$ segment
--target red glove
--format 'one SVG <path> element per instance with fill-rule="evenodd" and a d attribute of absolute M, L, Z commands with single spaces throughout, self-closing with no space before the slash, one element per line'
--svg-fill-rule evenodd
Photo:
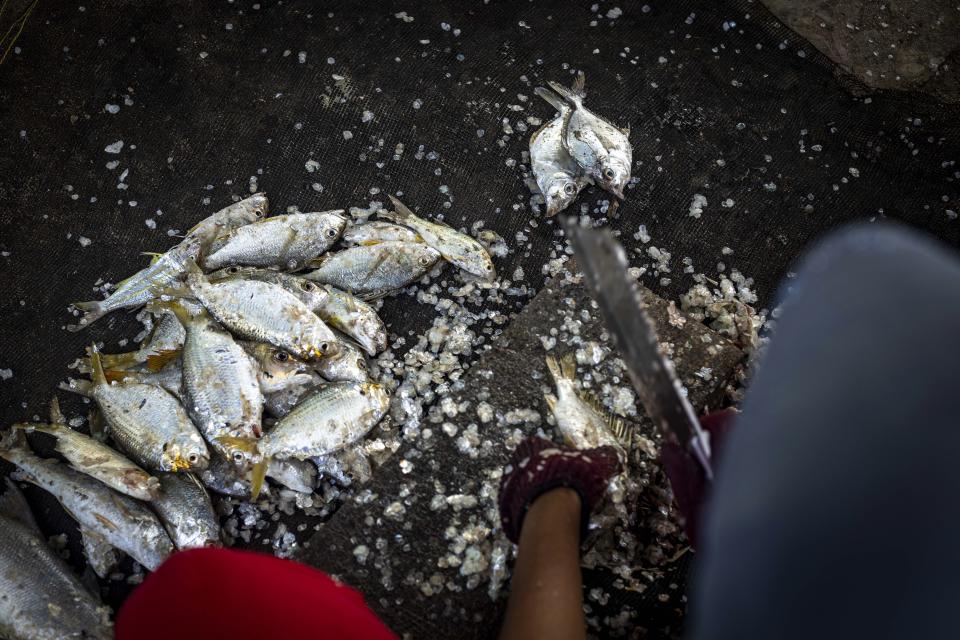
<path fill-rule="evenodd" d="M 541 438 L 531 437 L 522 441 L 515 450 L 501 480 L 499 499 L 499 508 L 504 532 L 511 541 L 518 542 L 524 516 L 528 507 L 540 495 L 553 488 L 566 487 L 575 490 L 579 495 L 581 502 L 581 540 L 585 537 L 590 514 L 603 495 L 609 481 L 620 469 L 620 462 L 614 449 L 610 447 L 581 450 L 566 447 Z"/>
<path fill-rule="evenodd" d="M 709 497 L 710 486 L 700 465 L 683 446 L 670 442 L 665 442 L 662 447 L 660 456 L 666 473 L 669 478 L 678 508 L 684 519 L 684 527 L 688 540 L 696 548 L 703 507 Z M 712 413 L 700 418 L 701 426 L 709 433 L 712 456 L 715 471 L 724 443 L 732 425 L 734 416 L 739 412 L 731 408 Z"/>

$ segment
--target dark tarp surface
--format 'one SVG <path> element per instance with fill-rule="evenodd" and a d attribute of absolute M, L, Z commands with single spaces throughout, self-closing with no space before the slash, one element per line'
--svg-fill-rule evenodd
<path fill-rule="evenodd" d="M 483 220 L 516 250 L 497 265 L 509 277 L 521 265 L 528 285 L 542 285 L 541 267 L 556 241 L 559 227 L 532 212 L 522 166 L 533 117 L 545 120 L 554 115 L 532 90 L 550 78 L 568 83 L 575 68 L 587 72 L 588 106 L 619 124 L 632 126 L 636 182 L 614 221 L 628 247 L 642 246 L 633 236 L 644 223 L 655 245 L 673 254 L 670 283 L 648 275 L 644 281 L 657 293 L 674 298 L 693 284 L 680 261 L 689 256 L 696 270 L 715 277 L 718 261 L 755 279 L 762 306 L 771 305 L 776 285 L 808 242 L 849 220 L 886 217 L 926 229 L 954 245 L 960 243 L 960 212 L 958 112 L 917 96 L 894 93 L 865 94 L 835 76 L 833 66 L 754 3 L 673 1 L 580 3 L 564 2 L 262 2 L 40 2 L 9 60 L 0 70 L 0 245 L 4 290 L 0 323 L 0 370 L 10 369 L 13 377 L 0 381 L 0 423 L 43 415 L 52 390 L 90 340 L 107 340 L 107 350 L 121 350 L 116 340 L 134 335 L 132 319 L 119 313 L 80 334 L 67 334 L 69 302 L 96 297 L 95 281 L 117 282 L 144 264 L 143 251 L 162 251 L 173 243 L 167 231 L 182 230 L 249 189 L 251 175 L 270 196 L 274 211 L 366 206 L 396 191 L 421 212 L 442 212 L 455 227 Z M 420 332 L 431 323 L 430 307 L 404 309 L 404 299 L 389 300 L 382 313 L 395 333 Z M 50 502 L 41 500 L 40 521 L 54 533 L 58 516 Z M 700 219 L 687 214 L 696 192 L 709 200 Z M 594 207 L 604 196 L 590 189 L 579 201 Z M 104 151 L 119 140 L 124 144 L 117 155 Z"/>

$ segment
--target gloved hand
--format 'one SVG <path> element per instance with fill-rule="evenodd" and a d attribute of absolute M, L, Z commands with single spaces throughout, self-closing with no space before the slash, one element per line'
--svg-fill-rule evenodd
<path fill-rule="evenodd" d="M 684 527 L 688 540 L 696 548 L 704 505 L 708 502 L 710 486 L 701 467 L 685 448 L 671 442 L 665 442 L 661 449 L 660 458 L 671 484 L 677 506 L 684 519 Z M 731 408 L 712 413 L 700 418 L 701 426 L 709 433 L 714 473 L 723 450 L 723 446 L 738 412 Z"/>
<path fill-rule="evenodd" d="M 620 469 L 620 462 L 615 450 L 611 447 L 579 450 L 557 444 L 539 437 L 528 437 L 517 446 L 510 462 L 504 470 L 499 493 L 499 508 L 504 532 L 511 541 L 518 542 L 524 516 L 529 506 L 537 497 L 553 488 L 567 487 L 578 492 L 581 502 L 581 540 L 585 537 L 590 514 L 605 492 L 608 482 Z"/>

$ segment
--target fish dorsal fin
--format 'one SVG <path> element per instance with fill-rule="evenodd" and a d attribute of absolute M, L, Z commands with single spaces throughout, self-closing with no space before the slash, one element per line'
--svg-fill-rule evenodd
<path fill-rule="evenodd" d="M 574 110 L 572 109 L 568 109 L 563 112 L 561 128 L 561 144 L 565 151 L 572 156 L 572 152 L 568 141 L 569 135 L 569 127 L 571 118 Z"/>
<path fill-rule="evenodd" d="M 6 479 L 6 489 L 0 498 L 0 514 L 12 520 L 16 521 L 35 532 L 38 535 L 42 535 L 24 495 L 12 480 L 8 477 Z"/>

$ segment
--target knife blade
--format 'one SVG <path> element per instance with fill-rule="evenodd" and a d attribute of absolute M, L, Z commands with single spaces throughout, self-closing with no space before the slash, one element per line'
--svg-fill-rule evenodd
<path fill-rule="evenodd" d="M 582 227 L 573 216 L 565 218 L 562 222 L 592 296 L 600 308 L 607 327 L 614 336 L 640 401 L 663 435 L 686 447 L 702 468 L 707 479 L 713 481 L 709 436 L 702 428 L 680 382 L 675 375 L 672 363 L 663 352 L 653 325 L 628 270 L 629 265 L 623 248 L 608 229 L 594 229 Z"/>

